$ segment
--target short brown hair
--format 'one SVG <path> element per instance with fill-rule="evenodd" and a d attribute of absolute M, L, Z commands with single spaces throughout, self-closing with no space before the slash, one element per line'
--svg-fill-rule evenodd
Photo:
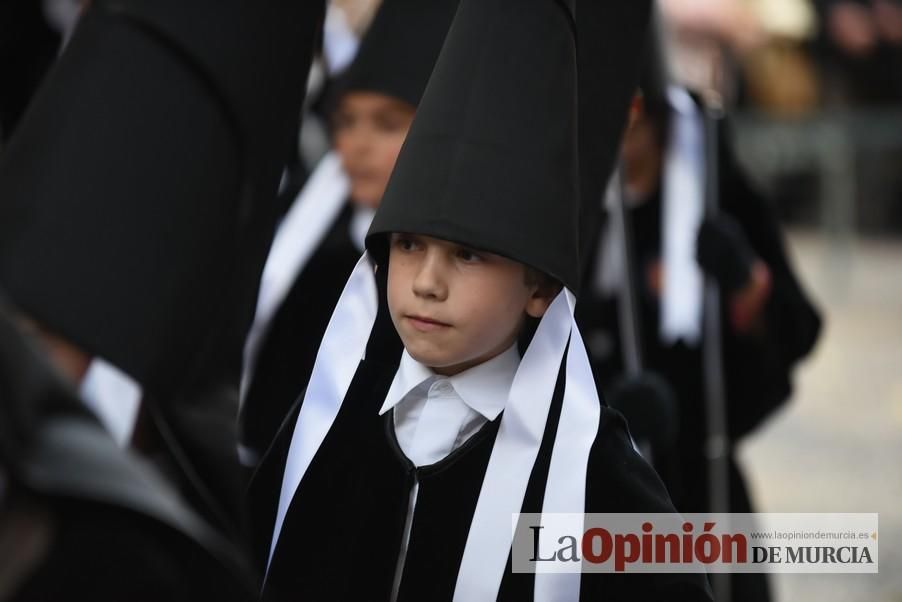
<path fill-rule="evenodd" d="M 525 271 L 524 274 L 524 284 L 527 286 L 537 286 L 540 290 L 559 291 L 562 286 L 558 280 L 540 270 L 524 264 Z"/>

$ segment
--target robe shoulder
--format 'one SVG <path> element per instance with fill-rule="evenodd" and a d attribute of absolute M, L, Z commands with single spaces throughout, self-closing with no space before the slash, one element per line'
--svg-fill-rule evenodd
<path fill-rule="evenodd" d="M 606 513 L 673 512 L 674 507 L 663 483 L 655 471 L 633 447 L 628 430 L 626 419 L 618 411 L 603 406 L 599 428 L 590 456 L 587 471 L 587 495 L 586 506 L 587 512 Z"/>
<path fill-rule="evenodd" d="M 588 461 L 586 513 L 665 513 L 676 512 L 665 486 L 654 470 L 633 448 L 625 419 L 618 411 L 603 406 L 599 430 Z M 711 601 L 713 598 L 705 574 L 586 574 L 582 577 L 581 600 L 634 600 Z"/>

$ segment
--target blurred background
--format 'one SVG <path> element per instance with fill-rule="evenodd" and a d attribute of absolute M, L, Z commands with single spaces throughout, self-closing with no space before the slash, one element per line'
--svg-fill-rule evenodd
<path fill-rule="evenodd" d="M 796 372 L 794 398 L 740 444 L 739 457 L 759 512 L 879 512 L 881 565 L 879 575 L 773 575 L 771 581 L 775 600 L 902 601 L 902 553 L 896 542 L 902 534 L 902 398 L 902 213 L 902 3 L 885 0 L 667 0 L 661 4 L 682 50 L 672 64 L 686 82 L 705 78 L 713 70 L 704 60 L 717 55 L 734 129 L 734 150 L 756 183 L 769 194 L 782 221 L 799 275 L 824 314 L 824 330 L 817 347 Z"/>
<path fill-rule="evenodd" d="M 735 153 L 756 184 L 767 193 L 785 229 L 790 253 L 804 285 L 823 313 L 825 327 L 817 347 L 796 372 L 794 397 L 741 443 L 739 457 L 759 512 L 879 512 L 881 564 L 879 575 L 772 575 L 775 600 L 902 602 L 902 486 L 902 158 L 902 0 L 661 0 L 660 8 L 669 26 L 669 62 L 676 79 L 696 90 L 716 90 L 729 116 Z M 0 4 L 0 148 L 9 139 L 30 98 L 75 25 L 81 6 L 77 0 L 3 0 Z M 354 56 L 355 40 L 366 28 L 379 0 L 332 0 L 321 71 L 337 72 Z M 328 146 L 326 128 L 308 120 L 299 147 L 299 160 L 312 166 Z M 309 76 L 314 88 L 322 75 Z"/>

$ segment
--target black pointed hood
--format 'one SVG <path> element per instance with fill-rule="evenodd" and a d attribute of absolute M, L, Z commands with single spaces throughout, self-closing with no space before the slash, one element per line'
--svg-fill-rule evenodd
<path fill-rule="evenodd" d="M 383 0 L 373 21 L 363 38 L 355 59 L 337 84 L 337 96 L 352 91 L 368 91 L 381 93 L 405 101 L 414 107 L 418 106 L 458 6 L 460 0 Z"/>
<path fill-rule="evenodd" d="M 378 262 L 384 257 L 384 234 L 396 231 L 416 232 L 455 241 L 509 257 L 553 276 L 574 292 L 579 290 L 580 243 L 586 239 L 585 222 L 592 216 L 582 204 L 600 204 L 601 193 L 616 156 L 628 106 L 638 75 L 639 51 L 648 21 L 649 1 L 625 3 L 536 0 L 463 0 L 369 233 L 368 244 Z"/>
<path fill-rule="evenodd" d="M 0 282 L 20 310 L 89 353 L 103 357 L 130 374 L 149 390 L 167 396 L 196 371 L 199 349 L 215 338 L 217 327 L 236 322 L 232 296 L 237 278 L 247 278 L 251 310 L 256 295 L 247 272 L 259 275 L 275 222 L 274 193 L 304 95 L 304 80 L 324 10 L 323 1 L 165 0 L 94 0 L 0 160 Z"/>
<path fill-rule="evenodd" d="M 551 0 L 463 0 L 425 93 L 368 236 L 367 244 L 379 261 L 384 254 L 378 235 L 399 231 L 430 235 L 501 254 L 543 271 L 575 290 L 578 282 L 577 236 L 578 198 L 576 50 L 572 13 L 565 4 Z"/>

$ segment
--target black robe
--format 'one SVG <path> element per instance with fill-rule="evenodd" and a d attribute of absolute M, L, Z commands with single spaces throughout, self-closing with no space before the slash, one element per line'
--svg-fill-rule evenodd
<path fill-rule="evenodd" d="M 295 280 L 289 292 L 269 324 L 256 357 L 252 379 L 247 391 L 241 413 L 242 445 L 255 452 L 262 453 L 273 439 L 282 421 L 301 391 L 305 389 L 311 373 L 319 345 L 340 294 L 361 254 L 350 238 L 350 224 L 354 208 L 349 202 L 339 214 L 326 235 Z"/>
<path fill-rule="evenodd" d="M 466 443 L 437 464 L 416 468 L 401 452 L 394 433 L 392 412 L 378 415 L 398 366 L 401 346 L 394 332 L 379 344 L 386 318 L 383 305 L 376 329 L 338 415 L 297 490 L 287 513 L 265 585 L 265 600 L 389 600 L 407 514 L 410 491 L 416 480 L 419 489 L 398 600 L 451 600 L 470 525 L 501 418 L 488 423 Z M 588 463 L 586 512 L 672 512 L 669 497 L 654 471 L 633 451 L 622 416 L 604 406 L 599 431 Z M 288 416 L 252 480 L 249 502 L 256 557 L 264 569 L 268 557 L 285 462 L 303 397 Z M 595 574 L 582 576 L 581 600 L 710 600 L 706 584 L 700 575 L 623 575 Z M 556 388 L 543 441 L 527 487 L 522 512 L 541 512 L 552 448 L 563 397 L 563 377 Z M 510 557 L 497 599 L 519 601 L 533 599 L 533 575 L 510 573 Z"/>
<path fill-rule="evenodd" d="M 723 144 L 720 150 L 721 211 L 739 222 L 755 254 L 768 265 L 772 278 L 772 291 L 764 309 L 765 330 L 760 336 L 743 336 L 730 331 L 726 303 L 722 303 L 723 344 L 729 438 L 734 442 L 755 428 L 791 395 L 791 369 L 814 345 L 820 330 L 820 316 L 802 289 L 789 261 L 777 219 L 765 199 L 753 189 Z M 661 375 L 673 389 L 677 399 L 679 422 L 675 454 L 655 457 L 655 467 L 668 489 L 679 512 L 708 512 L 708 462 L 705 454 L 706 417 L 701 347 L 691 347 L 682 342 L 663 344 L 659 337 L 659 301 L 648 285 L 646 269 L 661 258 L 661 192 L 630 211 L 636 262 L 635 266 L 645 368 Z M 588 285 L 577 308 L 577 319 L 588 342 L 600 336 L 610 343 L 606 348 L 588 346 L 599 388 L 606 390 L 623 374 L 623 367 L 616 299 L 603 298 Z M 746 486 L 731 454 L 730 461 L 730 512 L 753 512 Z M 733 600 L 767 600 L 764 578 L 758 575 L 734 575 L 734 582 L 755 582 L 754 586 L 741 588 Z M 588 269 L 591 275 L 597 268 L 597 255 Z"/>

